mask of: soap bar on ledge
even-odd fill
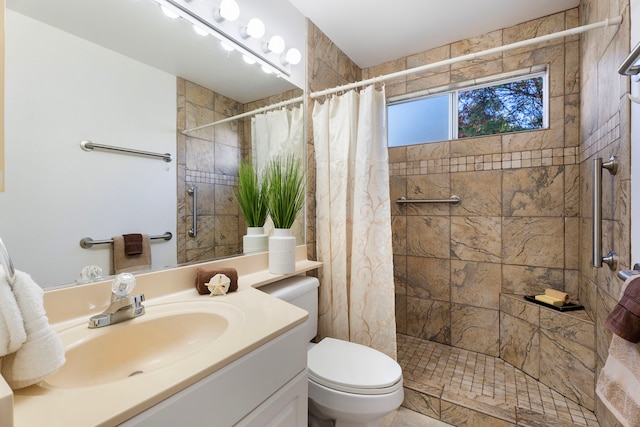
[[[585,308],[581,305],[571,302],[556,306],[557,305],[552,305],[548,303],[541,300],[537,299],[535,295],[525,295],[524,298],[527,301],[541,305],[548,308],[563,312],[569,311],[581,310]],[[541,296],[545,295],[538,295]]]
[[[564,305],[564,301],[547,295],[536,295],[535,298],[538,301],[540,301],[553,306],[559,307]]]

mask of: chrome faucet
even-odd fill
[[[111,304],[104,312],[93,316],[89,320],[88,328],[98,328],[126,321],[142,315],[146,312],[142,303],[145,299],[144,294],[140,294],[132,296],[129,295],[135,286],[135,277],[130,273],[120,273],[114,280],[112,284]]]

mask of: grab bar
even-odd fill
[[[89,237],[85,237],[80,240],[80,246],[85,249],[89,249],[94,245],[109,244],[113,243],[113,239],[95,240]],[[166,232],[161,235],[150,236],[150,239],[154,240],[163,239],[168,241],[172,239],[172,232]]]
[[[189,228],[188,235],[193,238],[197,236],[197,187],[191,186],[187,188],[187,192],[192,198],[192,221],[193,223],[192,228]]]
[[[404,196],[396,200],[396,203],[400,204],[415,203],[449,203],[455,206],[460,204],[461,199],[458,195],[453,195],[448,199],[406,199]]]
[[[601,248],[602,242],[602,169],[607,169],[614,176],[617,172],[618,163],[615,156],[611,156],[608,161],[603,163],[602,158],[594,158],[593,162],[592,193],[592,241],[593,245],[592,252],[592,266],[596,268],[601,268],[603,263],[607,264],[611,270],[617,269],[617,255],[613,250],[608,253],[607,256],[603,257]]]
[[[7,280],[12,290],[15,282],[15,269],[6,247],[0,237],[0,261],[7,276]]]
[[[160,158],[166,162],[172,162],[172,157],[170,153],[157,153],[139,150],[120,147],[110,146],[108,145],[96,144],[88,140],[84,140],[80,142],[81,148],[85,151],[91,151],[94,149],[100,149],[104,150],[122,152],[132,154],[140,155],[149,157]]]
[[[640,56],[640,43],[635,46],[631,52],[619,67],[617,72],[622,75],[632,76],[640,73],[640,65],[636,64]]]

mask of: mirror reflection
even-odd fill
[[[82,249],[79,242],[84,237],[100,240],[140,233],[158,237],[170,231],[172,240],[154,239],[149,243],[152,269],[242,253],[242,237],[247,229],[234,196],[239,161],[255,157],[251,152],[280,153],[292,144],[303,154],[302,128],[292,127],[303,115],[298,104],[182,134],[185,129],[191,129],[302,95],[303,63],[287,77],[275,77],[245,63],[240,55],[224,51],[215,38],[198,36],[186,21],[167,19],[153,0],[101,0],[96,2],[8,0],[6,18],[5,145],[5,192],[0,194],[0,233],[17,269],[29,272],[42,287],[75,282],[85,266],[98,265],[106,276],[113,270],[112,244],[104,244]],[[263,16],[269,37],[276,31],[269,20],[274,14],[287,21],[287,30],[281,33],[289,45],[304,48],[304,18],[286,1],[273,1]],[[141,156],[80,148],[82,139],[101,144],[172,155],[171,162]],[[197,235],[190,237],[195,208]],[[298,243],[304,243],[303,226],[298,225]],[[259,7],[262,1],[252,0],[238,3]],[[256,149],[257,135],[269,144]],[[187,190],[192,187],[197,189],[197,203]]]

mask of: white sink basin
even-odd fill
[[[47,378],[41,385],[47,388],[74,388],[94,386],[123,380],[152,371],[170,366],[174,362],[180,361],[208,347],[227,332],[230,325],[239,323],[243,317],[242,311],[232,305],[211,301],[185,302],[146,307],[146,314],[135,319],[97,329],[88,329],[86,323],[59,332],[65,346],[66,363],[57,373]]]

